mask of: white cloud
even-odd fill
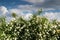
[[[55,8],[43,8],[43,11],[47,11],[56,10]]]
[[[15,13],[19,15],[20,16],[24,16],[24,19],[29,19],[33,12],[33,10],[36,10],[36,8],[31,5],[18,5],[17,8],[8,9],[7,11],[7,8],[5,6],[1,6],[0,9],[0,15],[1,13],[7,16],[6,20],[7,18],[7,21],[12,20],[12,17],[8,15],[11,15],[11,13]],[[7,14],[7,12],[8,12],[8,13]]]
[[[30,20],[32,17],[33,16],[32,13],[29,13],[23,16],[25,20]]]
[[[5,14],[8,12],[8,13],[15,13],[19,15],[20,17],[21,15],[24,16],[24,19],[29,19],[32,15],[33,11],[36,11],[40,8],[37,8],[31,5],[18,5],[17,8],[8,9],[8,11],[6,7],[2,6],[0,8],[0,13]],[[60,11],[59,13],[57,12],[45,12],[45,14],[42,14],[49,19],[55,19],[60,20],[59,16],[60,18]],[[48,9],[44,9],[44,11],[53,10],[57,10],[53,8],[46,8]],[[7,18],[10,19],[11,19],[11,17]],[[10,15],[11,14],[9,14],[9,15]]]
[[[7,8],[4,6],[0,6],[0,13],[5,14],[8,12]]]
[[[22,0],[24,1],[28,1],[26,2],[33,3],[31,4],[41,8],[53,8],[60,9],[60,0]]]
[[[21,11],[21,10],[16,8],[14,9],[9,9],[9,12],[12,13],[20,13]]]
[[[38,8],[34,7],[31,5],[18,5],[17,8],[13,8],[8,10],[10,14],[13,13],[19,14],[17,15],[19,16],[23,16],[25,20],[29,20],[30,19],[33,12],[33,11],[37,11]],[[11,17],[8,18],[11,19]]]
[[[32,3],[44,3],[46,1],[44,0],[24,0]]]
[[[38,8],[32,5],[18,5],[18,9],[19,8],[22,10],[37,10]]]
[[[35,12],[39,9],[31,5],[18,5],[17,8],[15,8],[9,9],[9,12],[12,13],[22,14],[25,13],[23,14],[28,13],[33,13],[34,10]]]
[[[53,19],[51,20],[56,19],[59,21],[60,19],[60,12],[45,12],[44,16],[48,18],[49,19]]]
[[[50,19],[54,19],[56,15],[54,13],[50,12],[45,12],[44,16],[45,16]]]

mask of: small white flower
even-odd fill
[[[44,27],[45,30],[47,27]]]
[[[27,33],[29,31],[27,28]]]
[[[13,31],[18,31],[16,29]]]
[[[46,37],[46,35],[43,35],[43,37]]]
[[[12,29],[12,27],[9,28]]]
[[[15,20],[15,18],[12,19]]]
[[[52,28],[48,29],[51,30],[51,29]]]
[[[29,23],[29,27],[31,24],[32,23]]]
[[[11,26],[13,24],[11,21]]]
[[[6,39],[9,40],[9,38]]]
[[[56,31],[54,29],[53,33],[55,34]]]
[[[19,34],[21,32],[17,32],[19,36]]]
[[[8,26],[8,24],[5,25]]]
[[[58,26],[60,26],[59,24]]]
[[[48,32],[45,33],[50,34]]]
[[[21,27],[16,27],[16,29],[19,29]]]
[[[17,40],[16,36],[15,39],[16,40]]]
[[[54,25],[50,28],[56,28],[57,26],[58,25]]]
[[[16,35],[16,33],[13,34]]]
[[[43,35],[41,34],[40,32],[39,36]]]

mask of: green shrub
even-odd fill
[[[59,24],[60,26],[59,22],[54,21],[50,22],[47,18],[38,16],[39,15],[35,15],[33,14],[32,18],[29,20],[28,21],[23,19],[22,17],[16,18],[18,17],[14,16],[16,14],[13,14],[13,15],[15,19],[16,20],[10,20],[12,21],[7,24],[5,21],[6,21],[5,18],[0,18],[0,40],[58,40],[58,35],[59,35],[57,31],[60,27]]]

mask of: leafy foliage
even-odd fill
[[[59,32],[60,26],[60,22],[58,22],[55,20],[51,22],[46,18],[45,17],[41,17],[37,15],[33,15],[31,19],[27,21],[25,20],[21,17],[17,18],[16,16],[17,15],[13,13],[12,15],[15,19],[16,20],[11,20],[11,22],[7,24],[5,21],[6,21],[5,18],[1,17],[0,20],[0,40],[59,40],[59,37],[60,33],[59,35],[60,30]],[[37,13],[42,13],[40,11]]]

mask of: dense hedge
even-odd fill
[[[60,29],[59,31],[60,27],[60,22],[59,22],[55,20],[54,20],[50,22],[47,18],[38,16],[39,15],[35,15],[33,14],[31,19],[29,20],[28,21],[23,19],[23,17],[19,17],[17,18],[15,14],[11,14],[13,15],[15,19],[10,21],[9,23],[6,23],[6,21],[4,17],[0,17],[0,40],[59,40],[59,37],[60,33],[59,35]]]

